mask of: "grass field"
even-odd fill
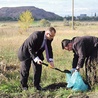
[[[41,85],[42,87],[46,87],[47,89],[46,91],[42,91],[40,92],[35,90],[33,87],[32,79],[33,75],[32,69],[31,67],[29,80],[28,82],[29,86],[29,90],[27,91],[23,91],[21,90],[19,81],[20,77],[19,71],[20,63],[18,60],[17,56],[17,52],[20,46],[29,35],[33,32],[37,30],[45,30],[48,28],[46,27],[40,27],[38,24],[38,22],[36,22],[31,26],[27,32],[23,32],[22,35],[19,28],[17,22],[1,22],[0,25],[0,98],[87,98],[85,97],[69,97],[78,95],[76,96],[82,95],[84,96],[92,94],[97,96],[96,98],[98,97],[96,93],[97,91],[98,93],[98,85],[93,89],[91,91],[83,92],[74,92],[70,89],[71,90],[66,90],[66,77],[64,73],[61,73],[57,71],[47,67],[43,66],[42,78]],[[96,22],[82,22],[80,26],[75,26],[75,30],[72,30],[71,27],[67,26],[64,26],[62,21],[53,21],[55,22],[51,22],[51,26],[55,27],[55,28],[57,31],[56,35],[52,44],[53,48],[54,56],[54,61],[55,67],[56,67],[62,70],[69,69],[70,71],[72,61],[73,53],[62,50],[61,46],[61,42],[64,38],[68,38],[70,39],[75,36],[79,36],[88,35],[97,36],[98,38],[98,23]],[[88,98],[92,98],[94,97],[90,97]]]

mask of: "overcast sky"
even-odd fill
[[[54,12],[54,13],[60,15],[60,16],[64,16],[73,15],[71,14],[72,12],[72,0],[0,0],[0,8],[5,7],[13,7],[28,6],[33,6],[43,9],[47,11]],[[77,16],[81,14],[87,14],[88,16],[92,16],[96,13],[98,17],[98,0],[74,0],[74,15]]]

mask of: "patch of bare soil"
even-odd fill
[[[59,89],[60,88],[66,88],[67,83],[63,82],[59,83],[56,83],[49,85],[43,88],[46,90],[51,90],[49,91],[53,90],[52,91],[55,90]]]

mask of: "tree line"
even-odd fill
[[[74,15],[74,20],[77,21],[98,21],[98,16],[89,16],[83,17],[81,18],[80,16],[76,17]],[[67,20],[72,20],[72,16],[68,16],[66,17],[63,18]]]

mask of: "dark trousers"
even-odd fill
[[[22,87],[28,87],[27,82],[28,82],[29,72],[31,66],[31,62],[32,63],[34,75],[33,78],[34,78],[33,81],[34,79],[33,83],[34,81],[34,86],[38,86],[40,84],[42,69],[42,65],[40,65],[36,63],[30,59],[26,60],[21,62],[20,73],[20,80]]]

